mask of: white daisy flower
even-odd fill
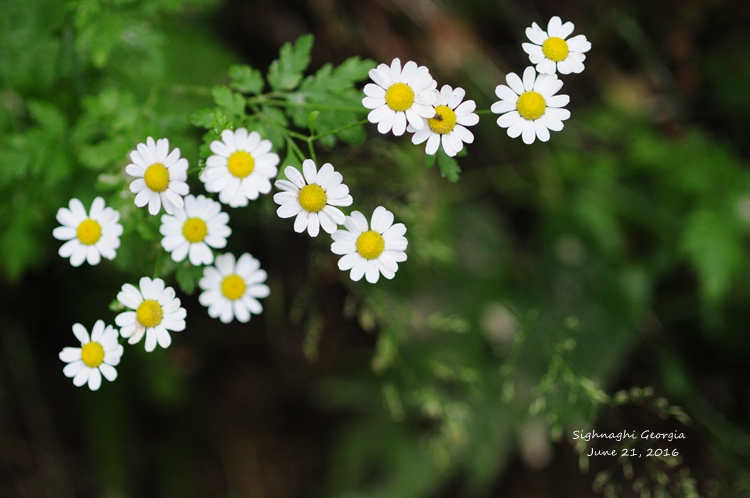
[[[184,208],[176,211],[174,216],[162,215],[160,232],[164,237],[161,242],[162,247],[171,254],[172,259],[176,262],[181,262],[189,255],[189,259],[192,265],[211,264],[214,258],[213,253],[209,246],[217,249],[224,248],[227,242],[227,238],[232,232],[228,225],[229,215],[221,210],[221,203],[201,195],[197,196],[187,195],[184,200]]]
[[[158,343],[163,349],[171,345],[171,337],[168,331],[180,332],[184,330],[186,326],[185,320],[186,312],[172,287],[165,287],[164,281],[159,278],[152,279],[148,277],[142,277],[139,282],[139,289],[130,284],[124,284],[116,299],[124,306],[135,311],[126,311],[116,316],[115,322],[120,328],[120,335],[124,338],[128,338],[128,344],[138,343],[146,335],[145,350],[149,352],[153,351]]]
[[[473,112],[477,106],[472,99],[462,103],[466,91],[459,87],[454,90],[450,85],[443,85],[438,100],[435,105],[435,116],[425,120],[427,125],[418,130],[409,124],[407,131],[414,134],[411,141],[415,144],[420,144],[426,141],[426,153],[432,155],[436,153],[441,142],[444,150],[448,156],[453,157],[463,148],[463,143],[473,143],[474,135],[465,127],[476,125],[480,118]]]
[[[435,116],[435,111],[432,106],[438,98],[437,85],[425,66],[418,66],[414,61],[407,61],[402,70],[400,59],[395,58],[389,67],[385,64],[381,64],[376,68],[369,71],[369,76],[376,84],[369,83],[363,88],[366,96],[362,101],[364,107],[372,110],[368,115],[368,120],[372,123],[377,123],[379,133],[385,134],[392,130],[395,136],[401,136],[406,129],[407,121],[416,129],[421,129],[424,125],[424,118],[429,118]]]
[[[248,200],[256,200],[260,194],[268,194],[271,189],[271,179],[277,175],[277,166],[280,157],[271,151],[272,143],[268,140],[262,140],[260,135],[254,131],[248,134],[246,128],[240,128],[235,131],[224,130],[221,135],[221,141],[215,140],[209,145],[214,154],[207,159],[205,169],[200,178],[208,192],[219,192],[219,201],[232,207],[247,206]]]
[[[279,218],[289,218],[295,216],[294,230],[299,234],[306,229],[311,237],[316,237],[321,226],[329,234],[335,232],[338,226],[344,223],[345,216],[343,212],[335,206],[350,206],[353,202],[347,186],[342,183],[343,178],[340,172],[335,172],[333,166],[329,163],[325,163],[318,172],[313,160],[307,159],[302,163],[304,176],[295,168],[289,165],[285,168],[284,173],[289,180],[276,180],[275,186],[284,191],[274,194],[274,201],[281,206],[276,210]]]
[[[496,114],[503,114],[496,120],[499,126],[507,129],[508,136],[515,138],[522,134],[523,143],[530,144],[537,138],[545,143],[550,137],[549,130],[558,131],[563,130],[563,121],[570,117],[570,112],[563,108],[570,100],[568,95],[554,95],[559,91],[563,84],[556,75],[538,74],[531,65],[525,69],[522,80],[514,73],[509,73],[505,78],[509,86],[501,85],[496,86],[495,93],[501,100],[492,104],[491,111]]]
[[[203,275],[198,284],[203,291],[199,297],[200,304],[207,307],[209,316],[213,318],[218,318],[224,323],[230,323],[234,318],[243,323],[249,322],[251,314],[259,314],[264,310],[257,298],[266,298],[270,293],[269,287],[263,283],[267,277],[266,272],[260,268],[260,262],[248,253],[244,253],[236,262],[233,254],[228,253],[216,257],[215,266],[205,267]]]
[[[110,260],[114,259],[116,255],[116,250],[120,245],[119,237],[123,232],[123,227],[118,222],[120,216],[119,212],[110,207],[105,207],[104,198],[98,197],[93,201],[88,215],[80,200],[75,198],[69,200],[69,208],[60,208],[56,215],[57,220],[63,225],[53,230],[53,235],[56,239],[68,241],[59,248],[59,255],[64,258],[70,258],[71,266],[78,267],[86,260],[90,265],[97,265],[103,257]]]
[[[131,164],[126,166],[126,174],[138,178],[130,184],[130,191],[136,194],[135,201],[136,206],[142,207],[148,204],[149,214],[154,215],[159,213],[162,203],[167,214],[173,214],[175,210],[183,207],[183,196],[189,192],[187,181],[188,161],[180,156],[180,151],[177,147],[169,154],[169,143],[167,138],[160,139],[155,142],[152,137],[148,137],[146,144],[141,143],[137,145],[137,149],[130,153]]]
[[[109,325],[105,326],[103,320],[96,320],[90,338],[87,330],[79,323],[74,324],[72,328],[74,334],[81,344],[81,348],[73,347],[66,347],[58,354],[61,361],[68,363],[63,370],[64,375],[69,378],[73,378],[74,385],[80,387],[87,383],[89,388],[94,392],[100,388],[102,374],[108,381],[114,381],[117,377],[117,372],[114,367],[119,364],[124,350],[123,346],[118,343],[118,335],[116,329]]]
[[[563,24],[560,17],[555,16],[550,19],[546,33],[534,22],[526,31],[526,36],[533,43],[523,43],[522,48],[527,53],[532,64],[536,64],[536,69],[539,73],[548,74],[554,74],[557,70],[560,74],[581,73],[584,69],[585,52],[591,50],[591,44],[584,35],[578,35],[566,40],[573,32],[575,26],[571,21]]]
[[[392,279],[398,269],[398,263],[406,260],[407,256],[404,252],[408,243],[405,237],[406,227],[401,223],[393,224],[394,214],[381,206],[374,209],[369,230],[367,219],[358,211],[352,212],[351,216],[347,216],[344,223],[346,230],[337,230],[332,236],[334,242],[331,247],[333,254],[344,255],[337,264],[341,271],[351,270],[350,277],[353,281],[359,281],[364,275],[369,283],[377,283],[381,272],[386,279]]]

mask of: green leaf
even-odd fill
[[[431,168],[434,167],[437,157],[435,154],[429,155],[431,154],[425,154],[425,164],[427,168]]]
[[[263,91],[264,82],[263,77],[261,72],[246,65],[235,65],[230,67],[228,74],[231,80],[230,85],[232,88],[243,93],[250,94],[259,94]]]
[[[292,90],[297,87],[303,76],[303,72],[307,69],[310,59],[310,52],[313,42],[313,34],[306,34],[297,39],[294,45],[288,42],[281,47],[279,59],[273,61],[269,67],[267,78],[270,85],[274,91]]]
[[[133,94],[113,88],[104,89],[99,95],[87,97],[83,103],[85,113],[76,125],[73,135],[73,141],[78,149],[78,159],[85,167],[101,170],[112,166],[123,160],[139,141],[149,134],[155,133],[149,120],[144,114],[144,109],[137,104]]]
[[[307,119],[307,126],[312,136],[313,135],[315,134],[315,122],[318,117],[319,117],[320,113],[321,112],[317,110],[313,110],[309,115]]]
[[[450,157],[440,148],[437,153],[437,160],[441,176],[448,179],[451,182],[456,183],[459,179],[461,170],[456,160]]]
[[[314,75],[307,78],[301,84],[298,92],[291,94],[287,97],[290,102],[308,104],[307,107],[288,108],[287,113],[298,127],[306,127],[311,105],[313,112],[317,110],[322,113],[315,119],[315,128],[318,135],[356,123],[359,119],[358,108],[364,116],[368,110],[361,105],[361,92],[354,85],[367,77],[368,71],[376,65],[371,60],[361,60],[357,57],[351,57],[335,69],[331,64],[324,65]],[[365,139],[366,134],[363,126],[355,126],[325,137],[319,142],[329,147],[334,145],[337,138],[347,143],[358,143]],[[321,104],[321,109],[315,109],[314,104]],[[331,107],[343,107],[341,110],[332,110]]]
[[[698,210],[689,217],[682,235],[681,246],[697,271],[701,285],[701,293],[706,300],[712,303],[720,301],[727,291],[732,279],[736,276],[742,263],[743,254],[742,235],[732,221],[733,217],[729,215],[706,210]]]
[[[205,108],[206,109],[201,109],[191,113],[188,117],[189,122],[195,126],[204,128],[208,129],[211,128],[214,118],[215,120],[213,109]]]
[[[244,117],[245,113],[246,101],[243,96],[234,92],[226,86],[217,86],[212,88],[211,93],[216,104],[223,109],[229,117],[239,118]]]
[[[222,132],[226,129],[233,130],[233,122],[228,120],[227,116],[220,110],[222,109],[217,109],[213,114],[214,118],[211,124],[215,135],[214,139],[219,139]]]

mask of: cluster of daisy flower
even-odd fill
[[[556,95],[563,85],[557,74],[581,73],[584,69],[585,53],[591,49],[591,43],[581,34],[568,38],[574,32],[574,24],[570,22],[563,23],[559,16],[554,16],[549,21],[545,32],[535,22],[524,32],[531,43],[523,43],[522,48],[529,56],[530,62],[536,65],[525,68],[521,78],[513,72],[506,75],[506,85],[498,85],[494,91],[500,100],[491,106],[491,112],[502,115],[496,121],[499,126],[507,129],[508,136],[514,138],[521,136],[524,143],[531,145],[537,138],[544,143],[550,139],[550,131],[559,131],[563,129],[563,122],[570,117],[570,111],[564,108],[569,102],[569,95]]]
[[[301,170],[286,165],[283,178],[277,179],[279,156],[272,151],[272,143],[254,131],[225,129],[210,145],[211,153],[199,178],[208,194],[218,194],[218,202],[210,197],[190,194],[187,182],[188,164],[177,147],[170,151],[168,139],[148,139],[133,150],[124,172],[135,178],[130,184],[136,207],[146,207],[154,217],[164,208],[160,226],[161,244],[175,262],[189,261],[193,266],[204,266],[199,301],[211,316],[226,324],[235,319],[244,323],[264,309],[258,300],[271,294],[259,261],[250,254],[213,253],[224,248],[232,231],[222,203],[236,209],[272,191],[272,183],[279,191],[273,197],[279,218],[294,218],[293,230],[316,238],[322,229],[332,237],[331,251],[340,257],[337,266],[355,281],[377,282],[380,276],[393,279],[400,263],[406,260],[406,228],[386,207],[378,206],[369,218],[356,209],[347,215],[340,208],[354,204],[342,175],[328,162],[318,168],[312,158],[303,161]],[[428,69],[409,60],[402,66],[398,57],[389,65],[381,64],[368,73],[374,83],[365,84],[362,103],[380,133],[400,136],[409,131],[414,144],[426,143],[425,152],[433,156],[440,147],[452,158],[475,139],[467,127],[478,124],[475,101],[464,100],[465,90],[445,85],[439,90]],[[144,339],[146,352],[171,346],[171,333],[185,330],[187,314],[174,290],[161,279],[143,276],[136,285],[125,283],[116,297],[123,311],[114,318],[116,328],[97,319],[90,334],[79,322],[72,326],[81,348],[65,347],[58,357],[67,364],[62,372],[77,386],[87,384],[92,391],[100,388],[102,376],[113,382],[123,350],[119,337],[134,345]],[[498,85],[495,92],[501,100],[493,104],[490,111],[501,115],[496,122],[513,138],[520,136],[526,144],[550,140],[549,130],[559,131],[570,114],[564,107],[570,99],[565,95],[556,95],[562,85],[556,74],[580,73],[590,44],[582,34],[568,39],[575,27],[553,16],[545,33],[535,22],[525,31],[531,43],[522,44],[535,67],[526,67],[522,79],[514,73],[507,74],[507,85]],[[71,199],[67,208],[60,208],[56,216],[61,225],[53,230],[54,237],[65,242],[58,253],[76,267],[84,264],[97,265],[103,259],[114,259],[123,231],[119,213],[98,196],[87,211],[80,199]]]
[[[373,82],[366,85],[364,91],[366,96],[361,103],[370,110],[368,119],[383,135],[390,132],[399,137],[406,131],[413,134],[412,141],[415,145],[426,142],[426,154],[434,155],[442,144],[445,153],[452,157],[462,150],[464,143],[471,144],[475,136],[466,128],[479,122],[475,102],[471,100],[464,101],[465,90],[444,85],[438,93],[436,81],[431,77],[427,68],[410,61],[402,66],[400,59],[395,58],[390,65],[382,64],[368,73]],[[530,43],[523,43],[522,47],[534,66],[526,67],[521,78],[513,72],[506,76],[507,85],[497,85],[495,92],[500,100],[491,106],[491,112],[502,115],[496,120],[499,126],[506,129],[511,139],[521,136],[524,143],[531,144],[537,139],[546,142],[550,137],[549,131],[561,131],[564,121],[570,117],[570,112],[564,108],[569,102],[568,95],[556,95],[563,85],[556,74],[581,73],[584,68],[585,53],[592,47],[583,34],[568,38],[575,28],[572,22],[563,23],[557,15],[550,19],[546,32],[535,23],[525,31]]]
[[[161,245],[176,263],[186,259],[194,266],[206,265],[198,285],[203,290],[198,299],[211,316],[227,324],[235,319],[244,323],[264,309],[258,299],[268,297],[267,275],[256,258],[247,252],[236,258],[231,252],[215,256],[213,251],[224,248],[231,233],[228,214],[222,211],[221,203],[239,208],[272,190],[271,182],[277,175],[278,155],[272,152],[271,142],[258,134],[239,127],[236,131],[226,130],[209,146],[212,152],[200,177],[208,193],[218,193],[219,202],[203,195],[191,195],[186,181],[188,164],[177,148],[169,152],[169,140],[149,138],[130,153],[131,162],[124,171],[135,179],[130,185],[136,207],[147,207],[150,215],[158,215],[163,206],[165,213],[161,217]],[[277,212],[281,218],[294,218],[294,231],[316,237],[321,228],[332,236],[331,252],[341,256],[338,265],[341,270],[350,272],[351,280],[377,283],[381,274],[388,279],[394,278],[399,263],[406,260],[406,226],[394,222],[394,215],[382,206],[375,209],[370,221],[358,210],[346,215],[338,208],[352,205],[353,201],[342,175],[327,162],[318,170],[314,162],[308,159],[303,162],[302,171],[288,165],[284,171],[286,178],[274,181],[280,191],[272,197],[279,206]],[[102,375],[112,382],[117,376],[116,368],[124,351],[117,335],[135,345],[145,337],[145,351],[169,347],[172,340],[170,333],[184,331],[187,314],[174,290],[161,279],[143,276],[136,286],[126,282],[115,298],[124,310],[114,318],[116,329],[97,319],[90,336],[82,324],[73,324],[73,332],[81,344],[80,348],[65,347],[58,357],[67,364],[62,372],[77,386],[87,384],[92,391],[100,388]],[[98,196],[87,211],[80,199],[71,199],[68,207],[59,209],[57,219],[62,225],[53,230],[53,237],[66,242],[59,249],[60,256],[70,259],[71,265],[98,264],[102,257],[113,260],[123,232],[119,212],[105,205],[105,200]]]

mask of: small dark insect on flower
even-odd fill
[[[434,117],[432,119],[439,121],[442,121],[443,119],[442,115],[441,115],[438,113],[436,113]]]

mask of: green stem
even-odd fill
[[[290,136],[287,135],[285,136],[288,148],[296,155],[300,162],[303,162],[306,158],[302,151],[292,139]]]
[[[293,131],[294,130],[289,130],[278,125],[277,126],[281,129],[288,135],[293,138],[295,138],[302,141],[307,141],[310,137],[306,135]]]
[[[313,134],[306,138],[310,152],[312,160],[317,163],[314,152],[313,143],[316,140],[326,136],[338,133],[345,130],[366,124],[370,121],[366,119],[347,125],[343,126],[337,128],[317,135]]]
[[[338,133],[347,129],[348,129],[366,124],[370,122],[366,119],[354,123],[337,128],[317,135],[313,135],[309,137],[309,140],[316,140],[325,136]]]
[[[314,149],[313,142],[315,138],[311,136],[305,141],[307,141],[308,147],[310,153],[310,157],[317,165],[317,161]]]
[[[248,101],[250,104],[257,103],[264,105],[283,107],[305,108],[310,109],[334,111],[343,111],[359,113],[370,113],[369,109],[362,107],[356,106],[329,105],[303,102],[294,102],[286,100],[274,100],[266,98],[266,96],[257,96],[259,97],[249,98]]]

